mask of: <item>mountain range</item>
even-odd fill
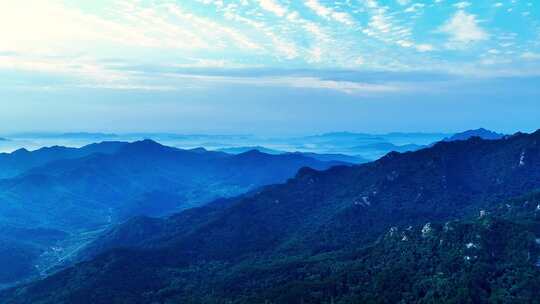
[[[216,201],[201,207],[190,209],[164,219],[137,217],[110,229],[79,253],[79,259],[84,261],[41,280],[2,292],[0,302],[11,303],[441,303],[536,303],[539,297],[540,198],[536,191],[540,188],[540,131],[530,134],[517,134],[496,140],[470,139],[439,143],[413,152],[392,152],[374,162],[352,166],[337,166],[321,171],[305,167],[285,183],[267,186],[240,196]]]
[[[203,147],[209,150],[218,151],[225,149],[226,152],[237,154],[239,148],[245,147],[242,152],[246,152],[254,148],[263,152],[274,154],[271,150],[290,152],[299,151],[320,154],[345,155],[351,155],[372,161],[393,150],[401,151],[408,145],[424,146],[440,140],[451,135],[444,133],[404,133],[372,134],[345,132],[327,133],[318,135],[296,136],[280,136],[230,135],[193,134],[153,133],[127,133],[121,134],[81,132],[71,133],[35,133],[27,133],[9,134],[10,141],[1,143],[0,151],[13,151],[21,147],[34,150],[44,146],[50,146],[54,145],[80,147],[98,141],[119,141],[130,142],[148,138],[152,139],[166,145],[188,149],[192,148]],[[397,147],[372,149],[368,144],[391,144]]]
[[[447,137],[441,133],[396,133],[380,134],[376,135],[372,134],[345,132],[339,132],[288,139],[288,144],[304,152],[294,152],[314,157],[320,160],[335,160],[358,164],[375,160],[392,151],[401,152],[416,151],[440,141],[445,141],[466,140],[472,137],[479,137],[485,139],[500,139],[505,135],[481,128],[457,133]],[[220,151],[235,154],[255,149],[270,154],[282,154],[287,152],[258,145],[260,146],[236,146],[217,149]],[[314,153],[306,152],[313,149],[327,151]]]
[[[45,273],[52,267],[66,262],[85,244],[93,240],[103,229],[137,215],[162,216],[200,205],[217,198],[235,196],[268,184],[284,182],[302,168],[326,169],[335,165],[343,165],[343,162],[325,162],[301,155],[272,155],[251,151],[236,155],[203,150],[183,150],[162,145],[150,140],[130,143],[118,142],[106,142],[86,146],[79,149],[60,147],[43,148],[36,151],[18,150],[12,153],[0,155],[0,171],[3,177],[0,181],[0,230],[2,234],[0,241],[5,245],[0,254],[0,267],[10,270],[0,275],[0,283],[8,284],[17,279],[26,278],[38,273]]]
[[[224,148],[217,150],[219,151],[232,154],[238,154],[248,152],[246,151],[256,150],[264,153],[276,155],[283,154],[292,154],[301,155],[313,158],[322,161],[339,161],[354,164],[358,164],[370,161],[360,156],[356,156],[336,153],[332,154],[321,153],[303,152],[291,152],[281,151],[260,146],[254,146],[252,147],[238,147]]]

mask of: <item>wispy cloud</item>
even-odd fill
[[[331,8],[321,4],[318,0],[306,0],[305,5],[314,11],[318,15],[326,19],[332,19],[343,24],[350,26],[354,24],[353,18],[349,14],[345,12],[338,12]]]
[[[260,4],[262,8],[275,14],[280,17],[282,17],[287,13],[287,9],[283,6],[277,2],[273,0],[259,0],[259,4]]]
[[[133,64],[169,65],[186,68],[244,68],[255,67],[278,68],[308,68],[319,69],[344,68],[399,71],[428,70],[435,66],[441,68],[469,65],[505,65],[513,61],[516,69],[522,69],[518,62],[532,62],[540,52],[540,25],[535,21],[536,13],[527,3],[509,2],[497,2],[489,6],[509,8],[519,12],[504,18],[518,18],[525,26],[510,29],[507,24],[480,10],[479,4],[471,1],[438,1],[434,3],[406,0],[384,1],[373,0],[359,1],[305,0],[300,1],[280,0],[249,0],[231,1],[209,0],[189,0],[176,2],[111,0],[105,6],[99,2],[85,4],[55,0],[47,1],[21,0],[0,5],[0,69],[68,75],[91,84],[114,83],[118,88],[138,84],[137,76],[115,68],[113,63],[116,57]]]
[[[373,83],[342,80],[323,79],[312,76],[271,76],[255,77],[249,76],[245,77],[231,76],[224,76],[188,74],[168,74],[170,78],[182,79],[182,82],[189,81],[196,81],[199,85],[204,84],[208,85],[223,84],[247,85],[251,86],[272,87],[292,88],[326,90],[335,91],[347,94],[364,95],[369,95],[390,94],[407,91],[413,88],[409,85],[394,83]]]
[[[536,53],[527,51],[522,54],[521,57],[528,60],[540,60],[540,53]]]

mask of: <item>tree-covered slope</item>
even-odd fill
[[[307,166],[319,169],[324,169],[340,163],[318,161],[312,158],[292,155],[270,155],[253,151],[237,155],[205,151],[204,153],[167,147],[151,141],[147,140],[124,145],[112,154],[96,153],[80,158],[71,158],[58,160],[33,168],[14,178],[0,181],[0,219],[4,222],[61,228],[82,228],[124,219],[133,215],[159,215],[187,208],[221,196],[233,196],[266,184],[281,182],[294,175],[298,169]]]
[[[432,148],[412,153],[400,154],[394,153],[376,162],[356,167],[337,167],[321,172],[308,169],[301,170],[297,176],[284,184],[268,187],[263,191],[242,199],[209,220],[200,232],[189,235],[167,236],[185,243],[196,242],[200,246],[197,251],[226,256],[239,254],[234,250],[260,249],[301,250],[307,248],[314,252],[340,248],[352,240],[364,239],[369,240],[386,229],[388,225],[411,224],[425,221],[459,217],[476,212],[490,203],[525,193],[540,187],[540,152],[538,139],[540,132],[532,135],[518,135],[510,139],[493,142],[474,139],[466,142],[441,143]]]
[[[430,303],[441,301],[487,301],[496,295],[506,300],[534,299],[534,283],[537,278],[535,236],[537,224],[536,195],[522,216],[506,217],[497,215],[499,203],[540,188],[540,131],[533,134],[520,134],[500,140],[488,141],[478,139],[438,144],[430,148],[405,154],[392,153],[376,162],[354,167],[337,167],[321,172],[305,168],[285,184],[273,186],[231,202],[224,208],[195,209],[163,221],[137,222],[143,229],[137,242],[119,243],[125,248],[110,251],[44,280],[6,293],[4,297],[8,303],[55,303],[59,302],[86,303],[150,303],[154,302],[239,303],[263,303],[267,300],[279,303],[326,302],[339,301],[343,303],[414,301]],[[467,220],[483,210],[493,210],[495,215],[476,220]],[[457,298],[443,293],[446,285],[459,291]],[[444,223],[452,220],[451,229],[445,229]],[[436,295],[427,293],[438,289]],[[394,237],[386,237],[389,230]]]
[[[326,169],[341,162],[325,162],[299,155],[270,155],[253,151],[237,155],[201,150],[183,150],[164,146],[152,141],[147,140],[133,143],[105,143],[86,146],[80,149],[56,147],[38,150],[33,152],[21,151],[0,156],[0,167],[10,162],[19,165],[17,170],[26,170],[12,178],[0,180],[0,231],[35,228],[54,230],[64,234],[64,240],[55,239],[45,244],[35,244],[32,236],[7,239],[5,249],[9,245],[13,250],[0,251],[0,261],[17,261],[25,271],[16,272],[22,274],[43,272],[50,267],[71,258],[103,228],[136,216],[161,216],[203,204],[218,197],[234,196],[267,184],[282,182],[291,177],[302,167],[308,166],[318,169]],[[11,281],[0,276],[0,284]],[[0,269],[9,270],[0,263]],[[8,231],[1,239],[10,236]]]

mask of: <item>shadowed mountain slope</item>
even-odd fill
[[[303,169],[285,184],[270,186],[255,193],[228,202],[225,208],[207,207],[188,211],[165,220],[140,219],[125,225],[139,225],[140,237],[122,244],[122,231],[130,233],[129,226],[117,228],[114,242],[125,249],[112,250],[41,281],[4,293],[7,303],[53,303],[62,301],[84,303],[145,303],[173,301],[200,303],[223,303],[234,300],[239,303],[262,303],[266,300],[281,303],[294,303],[301,299],[322,299],[329,303],[335,300],[341,303],[371,302],[394,303],[398,300],[418,301],[425,298],[434,302],[439,296],[449,301],[448,295],[426,295],[435,281],[423,282],[421,277],[410,276],[410,272],[429,273],[428,279],[441,272],[441,284],[464,289],[457,300],[475,301],[475,296],[486,302],[488,297],[497,296],[504,300],[511,300],[511,286],[505,286],[500,272],[522,269],[526,275],[537,276],[535,244],[537,196],[532,196],[526,219],[494,219],[493,227],[480,222],[469,224],[464,220],[478,214],[481,209],[497,209],[500,202],[540,189],[540,130],[532,134],[519,134],[499,140],[484,140],[474,138],[467,141],[443,142],[417,152],[391,153],[376,162],[352,167],[336,167],[321,172],[311,169]],[[447,240],[449,248],[461,248],[474,234],[487,239],[481,246],[483,253],[469,258],[483,262],[470,268],[462,251],[446,251],[445,246],[435,247]],[[400,233],[410,226],[413,245],[402,250],[394,240],[380,241],[381,236],[393,226]],[[410,295],[404,294],[408,287],[400,284],[397,293],[388,293],[389,298],[379,298],[397,273],[398,282],[416,286]],[[434,228],[425,222],[440,223],[458,219],[457,233],[443,235],[444,229]],[[534,282],[519,276],[526,299],[534,299]],[[438,260],[445,267],[453,267],[464,278],[449,276],[448,269],[436,272],[429,260]],[[502,244],[489,237],[490,229],[507,238],[510,244]],[[483,272],[494,277],[474,277],[476,267],[492,267]],[[438,235],[432,242],[424,241],[431,232]],[[114,247],[103,242],[102,248]]]
[[[137,215],[162,216],[203,204],[219,197],[235,196],[267,184],[282,182],[293,176],[299,169],[307,166],[318,169],[325,169],[343,162],[324,162],[300,155],[270,155],[254,151],[233,155],[217,152],[183,150],[164,146],[149,140],[131,143],[106,143],[91,145],[78,149],[56,147],[30,152],[24,150],[3,156],[10,162],[23,164],[27,167],[45,163],[27,170],[13,178],[0,180],[0,231],[7,231],[0,239],[13,248],[13,257],[8,259],[7,250],[0,253],[0,261],[18,261],[22,273],[32,273],[41,272],[71,257],[101,229]],[[31,228],[44,229],[63,236],[59,241],[57,237],[46,243],[36,242],[32,237],[18,239],[10,238],[9,232],[15,229],[26,230]]]

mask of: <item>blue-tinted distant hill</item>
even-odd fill
[[[294,152],[299,151],[326,155],[332,157],[342,155],[353,156],[362,160],[346,160],[358,163],[368,160],[375,160],[389,152],[411,150],[415,149],[408,147],[429,145],[451,135],[447,134],[437,133],[400,133],[374,134],[346,132],[338,132],[307,136],[294,136],[266,137],[251,135],[219,135],[187,134],[149,133],[114,134],[102,133],[81,133],[37,133],[15,134],[12,142],[8,145],[4,145],[5,150],[11,150],[18,145],[33,148],[56,145],[77,147],[97,141],[134,141],[149,138],[170,146],[189,148],[203,147],[213,151],[224,151],[235,154],[254,149],[271,154],[279,154],[279,152]]]
[[[231,154],[238,154],[247,152],[251,150],[257,150],[261,152],[274,155],[287,153],[288,152],[268,148],[261,146],[242,146],[238,147],[231,147],[218,149],[218,152],[219,151]]]
[[[77,149],[57,147],[43,149],[32,152],[21,150],[4,156],[8,162],[16,163],[20,161],[28,166],[30,159],[35,164],[48,161],[45,165],[32,168],[12,178],[0,181],[0,195],[6,203],[0,207],[0,220],[3,216],[5,221],[25,221],[32,224],[54,225],[55,227],[86,226],[97,221],[105,224],[109,217],[107,209],[111,208],[128,212],[130,200],[140,200],[142,195],[149,193],[164,192],[176,196],[180,210],[217,197],[236,195],[263,185],[282,182],[294,175],[301,167],[310,167],[316,169],[325,169],[344,162],[325,162],[301,155],[292,154],[276,155],[267,154],[254,150],[236,155],[210,151],[184,150],[164,146],[150,140],[131,143],[104,143]],[[69,217],[65,217],[63,212],[74,211]],[[167,209],[160,212],[167,213]]]
[[[121,142],[103,142],[98,144],[92,144],[79,148],[72,148],[57,146],[43,148],[33,151],[29,151],[25,149],[20,149],[10,153],[0,153],[0,179],[13,177],[24,172],[29,169],[46,164],[55,160],[79,158],[93,154],[98,153],[110,154],[115,152],[127,143]]]
[[[337,161],[350,163],[354,164],[358,164],[370,161],[360,156],[355,156],[335,153],[335,154],[324,153],[302,152],[289,152],[266,148],[261,146],[255,146],[251,147],[235,147],[219,149],[218,151],[234,154],[244,153],[251,150],[256,150],[264,153],[276,155],[282,154],[286,154],[290,153],[310,157],[322,161]]]
[[[425,147],[421,145],[411,144],[397,145],[392,143],[386,142],[381,142],[377,143],[370,143],[357,146],[351,148],[351,150],[360,152],[361,151],[368,157],[371,159],[377,159],[385,155],[390,152],[404,152],[415,151]]]
[[[13,153],[0,155],[0,166],[13,177],[0,180],[0,233],[0,241],[4,241],[5,247],[14,249],[0,251],[0,261],[11,261],[11,273],[30,275],[61,261],[90,239],[93,231],[138,215],[161,216],[203,204],[213,199],[238,195],[265,185],[284,182],[302,168],[307,167],[320,170],[336,165],[343,165],[343,162],[325,162],[301,155],[288,154],[282,155],[271,155],[255,151],[250,151],[236,155],[207,151],[203,149],[185,150],[164,146],[149,139],[132,143],[110,142],[90,145],[79,149],[59,147],[46,148],[35,151],[19,150]],[[37,242],[31,229],[37,228],[49,234],[50,243]],[[25,238],[12,238],[7,231],[18,231],[31,237]],[[0,283],[8,283],[14,276],[0,276]],[[7,265],[0,264],[0,268],[7,269]]]
[[[305,156],[314,158],[321,161],[339,161],[348,163],[359,164],[368,162],[371,161],[361,156],[356,156],[343,154],[333,153],[335,154],[329,153],[323,153],[301,152],[291,152],[294,154],[299,154]]]
[[[439,141],[449,135],[445,133],[432,133],[410,132],[397,132],[377,134],[346,132],[335,132],[331,133],[327,133],[319,135],[309,136],[303,138],[316,142],[338,142],[350,144],[352,143],[361,144],[386,143],[393,143],[396,145],[412,144],[421,145],[426,145],[436,141]]]
[[[417,150],[434,142],[439,141],[449,135],[441,133],[400,133],[374,134],[346,132],[336,132],[332,133],[327,133],[319,135],[308,136],[290,139],[290,142],[303,151],[325,151],[326,154],[341,154],[352,155],[370,160],[375,160],[392,151],[400,152],[413,151]]]
[[[13,137],[20,138],[59,138],[76,139],[99,140],[110,139],[114,139],[119,138],[119,135],[112,133],[90,132],[74,132],[62,133],[40,132],[27,132],[25,133],[19,133],[13,134]]]
[[[511,302],[535,303],[539,296],[540,270],[536,264],[539,260],[540,198],[534,191],[540,188],[540,130],[532,134],[518,134],[498,140],[483,140],[477,137],[464,141],[442,142],[415,152],[391,153],[375,162],[351,167],[339,166],[323,171],[304,169],[284,184],[269,186],[252,194],[186,211],[162,220],[139,218],[113,230],[106,236],[120,247],[38,282],[3,293],[0,299],[10,303],[54,303],[70,301],[81,303],[131,303],[175,302],[216,303],[234,301],[238,303],[295,303],[299,298],[308,303],[320,301],[331,303],[468,303]],[[105,242],[99,248],[115,248]]]
[[[483,128],[478,128],[480,129],[469,130],[459,133],[453,135],[453,136],[443,139],[443,141],[448,141],[467,140],[473,137],[477,137],[488,140],[495,140],[503,138],[505,135],[488,130]]]

